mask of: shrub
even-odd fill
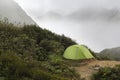
[[[71,79],[77,75],[70,69],[69,69],[68,65],[65,65],[65,63],[63,63],[62,55],[64,51],[65,48],[75,43],[73,40],[63,35],[58,35],[49,31],[45,29],[43,29],[35,25],[24,25],[23,27],[19,27],[12,24],[7,21],[3,22],[4,21],[0,21],[0,77],[4,77],[5,79],[6,80],[47,80],[69,80],[64,77]],[[42,65],[44,66],[40,66],[40,64]]]
[[[102,68],[101,67],[97,73],[93,74],[93,78],[92,76],[93,79],[91,80],[120,80],[120,65],[118,65],[112,68],[108,67]]]

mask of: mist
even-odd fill
[[[73,0],[65,0],[67,1],[61,0],[43,0],[45,1],[39,0],[29,0],[28,2],[23,0],[16,0],[22,7],[40,26],[40,27],[45,28],[51,30],[51,31],[61,35],[62,34],[66,35],[66,36],[70,37],[78,43],[87,45],[90,49],[96,52],[98,52],[102,50],[107,48],[118,47],[120,46],[120,36],[119,38],[120,30],[120,7],[119,5],[120,1],[118,0]],[[29,2],[31,4],[26,4]],[[32,3],[34,2],[35,4]]]
[[[88,21],[80,21],[65,19],[64,18],[60,19],[43,18],[41,19],[36,20],[37,22],[40,26],[44,26],[44,28],[46,28],[58,34],[63,34],[69,37],[70,37],[78,43],[80,44],[84,44],[88,46],[88,47],[94,51],[98,52],[106,48],[109,48],[116,47],[120,46],[120,39],[118,35],[120,34],[120,30],[119,32],[120,26],[119,28],[120,24],[119,22],[111,22],[105,21],[107,22],[99,21],[100,20],[96,21],[92,20]]]

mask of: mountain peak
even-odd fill
[[[104,50],[100,52],[101,53],[97,55],[101,57],[106,57],[113,60],[120,60],[120,56],[119,58],[120,54],[120,47],[114,47],[116,48],[104,49]]]
[[[30,19],[30,15],[29,17],[22,8],[13,0],[0,0],[0,19],[3,20],[6,18],[7,18],[9,22],[16,24],[35,24],[35,23],[32,19],[31,17]]]

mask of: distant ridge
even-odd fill
[[[102,51],[97,55],[99,56],[108,58],[114,60],[120,60],[120,47],[117,47],[115,48],[106,49]]]

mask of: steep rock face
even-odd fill
[[[117,48],[106,49],[100,52],[99,55],[100,56],[109,58],[115,60],[120,60],[120,47],[115,47]]]
[[[17,24],[35,24],[35,23],[24,11],[14,0],[0,0],[0,20],[6,19],[7,18],[9,22],[11,22]]]

